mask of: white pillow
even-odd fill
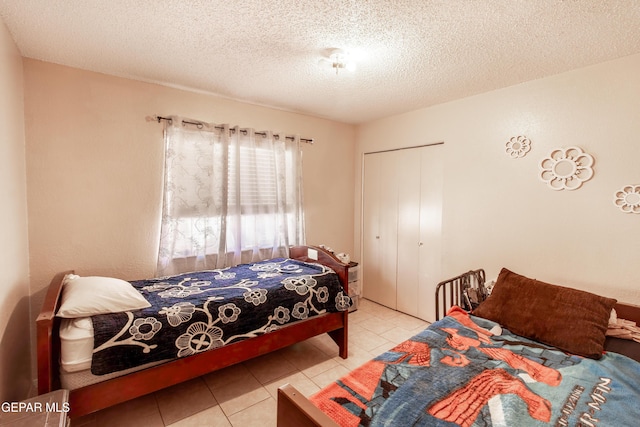
[[[64,280],[60,309],[58,311],[57,316],[65,318],[76,318],[108,313],[130,311],[146,308],[151,306],[147,300],[128,282],[120,279],[94,276],[82,277],[75,275],[67,275]]]

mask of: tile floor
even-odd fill
[[[195,379],[72,421],[72,426],[143,426],[150,427],[161,426],[184,427],[188,426],[237,427],[268,427],[276,425],[276,404],[277,388],[283,384],[290,383],[307,397],[370,359],[412,336],[427,326],[427,322],[387,308],[367,300],[361,300],[357,311],[350,313],[349,324],[349,357],[345,360],[337,356],[337,345],[325,334],[266,355]]]

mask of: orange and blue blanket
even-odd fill
[[[454,307],[444,319],[434,323],[422,332],[369,362],[312,396],[312,402],[342,426],[554,426],[640,426],[640,363],[616,353],[605,353],[599,361],[572,355],[513,334],[504,329],[496,333],[495,323],[466,313]]]

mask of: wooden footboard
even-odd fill
[[[289,254],[290,258],[299,260],[305,262],[318,263],[328,267],[336,272],[343,287],[345,293],[348,294],[349,270],[348,264],[343,263],[333,254],[319,247],[313,246],[294,246],[290,248]],[[343,322],[343,326],[327,332],[331,338],[339,347],[339,356],[345,360],[348,356],[348,311],[337,313],[342,316]]]
[[[336,423],[318,408],[314,405],[301,393],[290,384],[285,384],[278,389],[277,422],[277,427],[340,427]]]
[[[197,354],[70,391],[69,399],[70,409],[70,417],[75,418],[197,377],[302,341],[325,332],[329,334],[339,347],[339,355],[345,359],[348,354],[348,311],[334,313],[328,313],[291,324],[276,331],[213,350]],[[60,319],[55,316],[60,304],[60,298],[64,276],[74,271],[68,271],[55,276],[50,285],[37,321],[38,394],[43,394],[60,388],[60,342],[59,331]],[[330,253],[315,247],[294,247],[291,253],[291,258],[320,263],[333,269],[338,275],[346,292],[348,292],[348,266],[342,263]]]

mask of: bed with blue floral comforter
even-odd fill
[[[334,271],[324,266],[285,258],[270,260],[223,269],[188,273],[167,277],[130,282],[150,303],[151,307],[137,311],[93,316],[94,344],[91,372],[95,375],[102,375],[155,362],[187,356],[268,333],[289,323],[325,313],[349,310],[351,303]]]

